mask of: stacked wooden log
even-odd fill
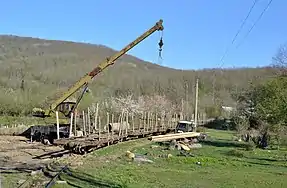
[[[200,133],[196,132],[184,132],[186,133],[181,133],[169,134],[156,136],[152,136],[148,139],[154,142],[160,142],[173,140],[185,138],[191,138],[200,136]]]

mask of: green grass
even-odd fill
[[[25,117],[21,117],[5,116],[0,116],[0,125],[4,125],[11,126],[13,124],[20,124],[24,122],[27,123],[33,123],[33,121],[29,118]]]
[[[20,173],[14,172],[16,173],[10,172],[12,173],[0,173],[1,182],[0,187],[7,188],[16,188],[21,186],[22,187],[38,187],[39,183],[41,184],[41,182],[39,180],[43,181],[42,176],[38,175],[32,176],[27,173]]]
[[[56,118],[50,117],[43,119],[44,118],[34,117],[16,116],[1,116],[0,114],[0,128],[4,126],[11,127],[16,127],[20,125],[30,126],[33,125],[43,125],[52,124],[56,123]],[[61,119],[60,118],[60,123],[63,122],[64,122],[65,118]],[[68,118],[67,120],[69,120]]]
[[[61,179],[65,180],[70,184],[66,185],[57,185],[54,187],[71,187],[75,186],[86,187],[163,187],[167,188],[182,187],[260,187],[287,187],[287,181],[286,177],[287,173],[286,150],[261,150],[257,149],[250,151],[246,150],[246,144],[232,141],[232,132],[222,131],[207,130],[210,136],[209,140],[199,149],[190,151],[196,157],[191,157],[177,156],[178,151],[161,150],[165,147],[151,148],[151,144],[148,140],[131,141],[99,150],[90,155],[83,160],[84,164],[76,169],[71,169],[71,175],[61,174]],[[147,164],[140,164],[133,162],[129,162],[125,157],[125,151],[130,150],[136,153],[148,153],[148,157],[155,163]],[[173,158],[161,158],[160,155],[169,153],[173,154]],[[201,165],[195,164],[201,161]]]

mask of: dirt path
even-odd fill
[[[44,164],[48,162],[48,160],[46,159],[34,159],[32,158],[49,152],[59,151],[61,148],[54,146],[48,146],[44,145],[41,143],[29,143],[28,139],[24,137],[18,136],[0,136],[0,168],[1,172],[3,172],[13,170],[21,171],[25,172],[29,172],[33,170],[37,169],[43,165]]]
[[[42,155],[48,153],[62,150],[62,148],[55,146],[47,146],[42,144],[38,142],[30,143],[27,138],[18,136],[0,136],[0,172],[7,175],[2,177],[3,184],[13,188],[16,185],[20,185],[17,182],[24,180],[28,180],[30,176],[31,172],[35,172],[37,170],[54,161],[53,159],[34,159],[34,157]],[[75,155],[67,156],[63,158],[59,158],[56,160],[60,165],[69,164],[70,167],[75,168],[81,167],[83,164],[88,163],[92,160],[94,161],[96,156],[97,159],[92,166],[96,165],[96,166],[115,159],[124,154],[127,150],[131,150],[136,147],[140,147],[146,144],[147,140],[133,140],[126,143],[119,143],[115,145],[123,145],[119,151],[115,152],[113,149],[114,145],[102,150],[103,153],[99,155],[95,154],[88,154],[84,156],[79,155]],[[42,187],[50,179],[39,174],[40,176],[33,181],[33,187]],[[16,173],[21,172],[24,176],[14,176],[11,174],[16,174]]]

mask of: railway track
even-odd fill
[[[106,132],[103,132],[99,134],[91,134],[87,136],[79,137],[68,138],[64,138],[57,140],[55,140],[53,144],[59,146],[63,147],[63,149],[57,152],[47,153],[43,155],[34,157],[38,159],[51,158],[63,157],[65,155],[78,154],[83,155],[91,152],[95,150],[122,142],[142,138],[149,137],[153,135],[157,135],[171,133],[176,130],[173,128],[159,128],[157,129],[144,130],[132,131],[133,130],[128,131],[124,131],[119,136],[119,133],[114,134]],[[47,188],[51,188],[56,182],[60,177],[61,173],[65,173],[65,175],[71,175],[69,168],[72,162],[75,164],[76,160],[69,163],[64,165],[56,162],[52,162],[48,164],[44,167],[41,170],[46,177],[50,179],[45,186]],[[26,185],[30,183],[25,183],[18,188],[29,187]],[[29,182],[29,178],[25,181]],[[80,156],[77,160],[81,159]]]
[[[144,130],[132,131],[133,130],[127,131],[123,131],[121,134],[117,133],[102,132],[101,134],[91,134],[87,136],[83,137],[71,138],[67,138],[56,140],[54,141],[54,145],[63,147],[64,149],[76,154],[85,154],[97,149],[124,141],[155,135],[166,134],[171,132],[175,132],[175,128],[159,128],[157,129]]]

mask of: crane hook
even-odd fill
[[[162,50],[162,47],[164,44],[161,36],[159,43],[158,42],[159,48],[159,57],[162,58],[161,54]]]

